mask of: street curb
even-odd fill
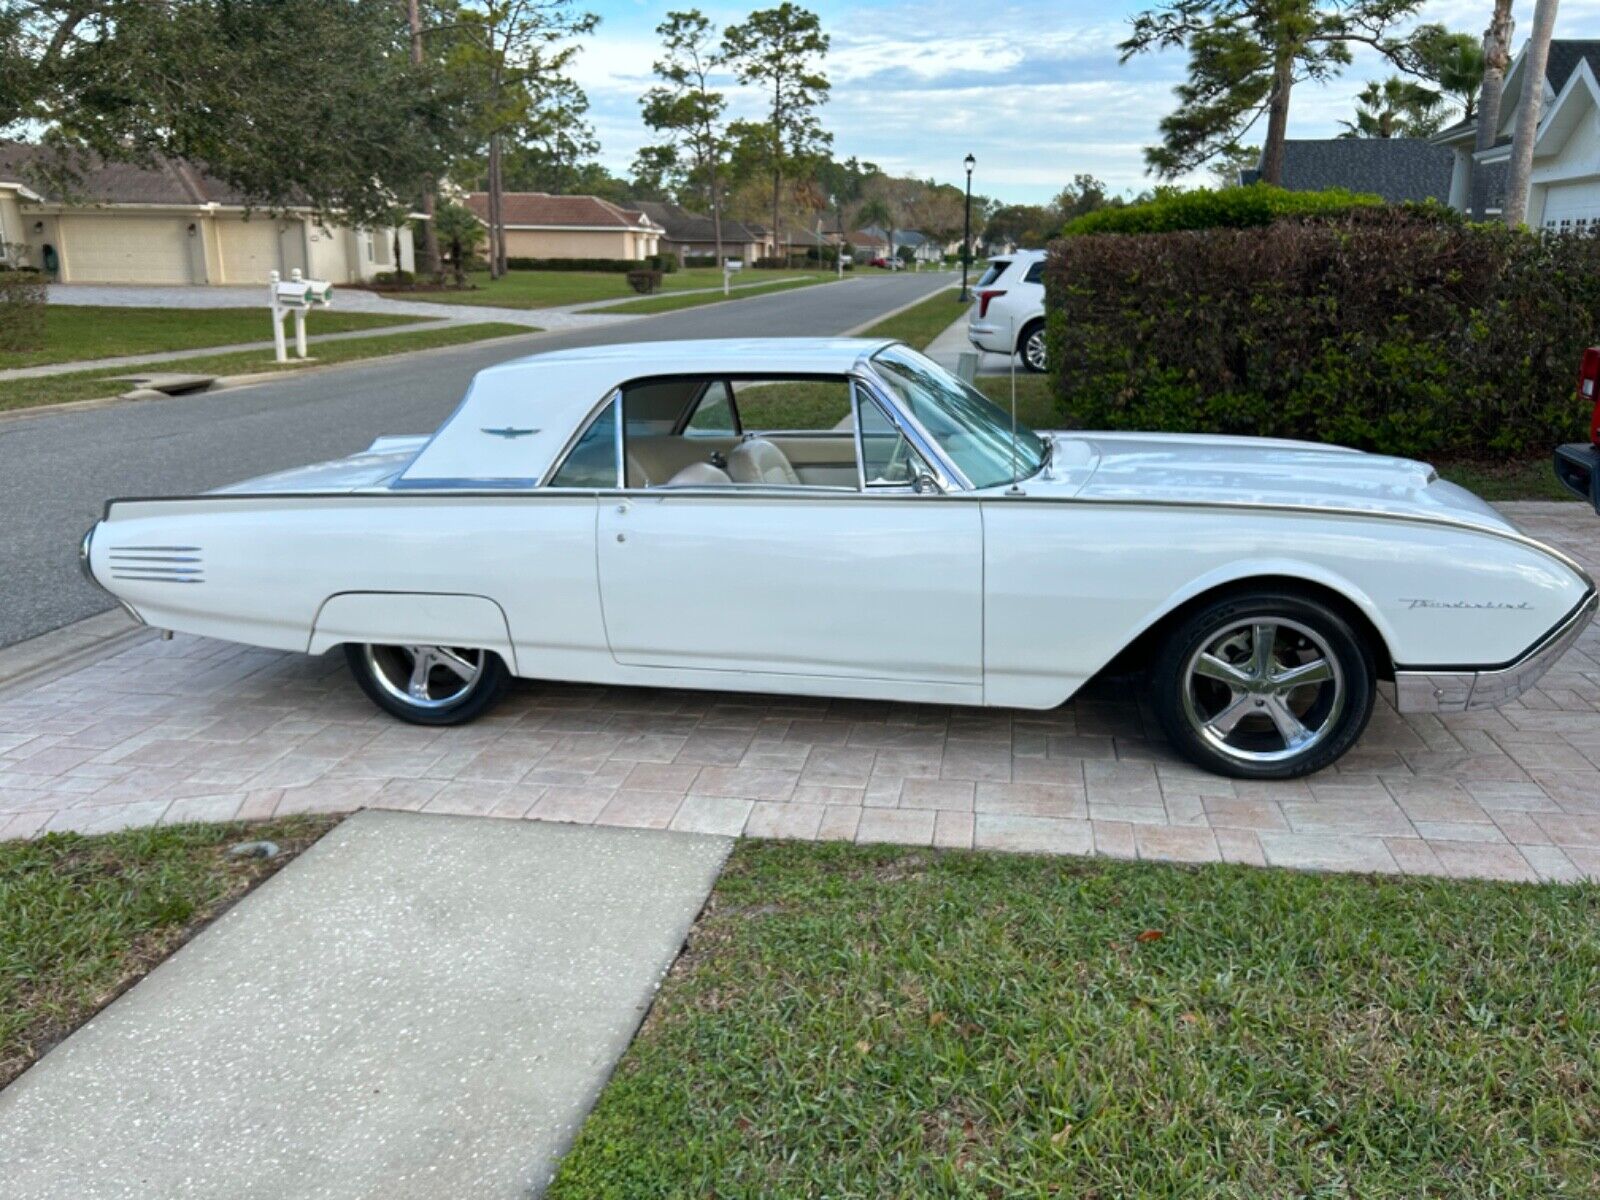
[[[958,286],[952,283],[946,287],[937,289],[885,313],[880,314],[845,331],[838,336],[847,338],[856,336],[868,328],[890,319],[923,303],[944,291],[950,290]]]
[[[561,330],[531,329],[525,333],[511,334],[445,346],[430,347],[338,363],[302,367],[294,370],[216,377],[213,386],[205,391],[176,396],[131,396],[124,394],[98,398],[39,405],[0,411],[0,422],[47,416],[54,414],[97,409],[111,406],[215,395],[267,383],[345,369],[368,366],[418,356],[440,353],[565,332]]]
[[[76,671],[123,648],[158,636],[158,631],[137,623],[121,608],[113,609],[0,649],[0,694],[9,698]]]

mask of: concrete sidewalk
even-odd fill
[[[9,1200],[287,1200],[300,1197],[519,1198],[538,1196],[630,1040],[720,871],[730,839],[667,833],[372,812],[348,819],[0,1093],[0,1192]]]
[[[567,307],[533,309],[441,303],[397,299],[353,287],[335,290],[334,303],[336,310],[429,318],[458,323],[506,322],[548,330],[579,329],[636,320],[638,316],[581,313]],[[55,284],[49,285],[49,304],[121,307],[213,308],[261,308],[265,314],[264,286],[218,286]]]
[[[924,353],[931,359],[952,372],[956,371],[960,357],[964,353],[977,352],[967,338],[968,310],[962,309],[958,317],[925,348]],[[987,376],[1008,374],[1012,364],[1005,354],[980,352],[980,359],[978,373]],[[1017,372],[1020,377],[1027,374],[1018,360]]]

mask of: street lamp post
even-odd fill
[[[972,176],[975,165],[975,157],[970,153],[965,157],[964,164],[966,172],[966,189],[963,244],[962,249],[962,283],[959,302],[967,303],[971,300],[968,286],[968,273],[971,256],[971,196]]]

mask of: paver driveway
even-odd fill
[[[33,690],[0,698],[0,836],[28,836],[47,829],[105,830],[135,824],[375,807],[779,837],[877,840],[965,847],[1526,879],[1600,878],[1600,628],[1593,628],[1536,690],[1508,708],[1448,716],[1400,715],[1383,701],[1362,742],[1332,771],[1291,783],[1243,783],[1204,774],[1178,761],[1161,739],[1151,715],[1123,688],[1102,685],[1070,705],[1047,713],[526,683],[487,720],[438,731],[402,725],[376,711],[354,686],[337,654],[315,659],[192,638],[148,640]],[[1564,547],[1600,574],[1600,521],[1576,503],[1511,506],[1523,528]]]

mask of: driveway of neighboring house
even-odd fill
[[[539,1195],[640,1022],[709,892],[731,843],[725,838],[366,812],[338,826],[0,1093],[0,1194],[20,1200],[90,1200],[279,1197],[524,1198]]]
[[[523,682],[488,719],[449,730],[402,725],[376,711],[352,683],[339,654],[313,658],[182,636],[163,643],[151,636],[0,702],[0,838],[63,829],[93,832],[140,824],[380,808],[756,836],[884,841],[952,847],[1536,880],[1600,879],[1600,626],[1593,627],[1532,692],[1508,707],[1448,715],[1401,714],[1382,701],[1361,743],[1332,769],[1297,782],[1241,782],[1203,773],[1175,758],[1146,708],[1124,687],[1101,687],[1056,711],[1032,712]],[[1577,503],[1506,506],[1523,529],[1600,568],[1594,516]]]
[[[524,309],[431,303],[423,301],[393,299],[359,288],[336,288],[333,304],[341,310],[436,318],[457,323],[507,322],[547,330],[579,329],[621,323],[638,317],[578,312],[568,308]],[[266,287],[54,284],[48,288],[50,304],[132,307],[199,308],[266,307]],[[316,315],[314,310],[308,318],[308,329],[315,332]]]

